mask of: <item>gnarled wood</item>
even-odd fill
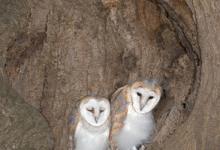
[[[47,120],[53,133],[55,150],[66,149],[68,140],[68,116],[80,98],[87,95],[98,95],[108,97],[118,88],[132,81],[153,78],[159,80],[163,87],[164,94],[159,105],[155,111],[158,130],[153,145],[148,145],[148,149],[216,149],[219,145],[219,120],[217,116],[219,104],[217,100],[219,96],[219,81],[218,77],[220,62],[218,49],[219,45],[218,31],[219,25],[219,2],[215,1],[183,0],[87,0],[28,0],[18,1],[0,0],[0,70],[8,79],[10,84],[26,102],[36,108]]]

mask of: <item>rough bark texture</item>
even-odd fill
[[[198,92],[198,96],[193,110],[188,120],[178,128],[174,135],[169,138],[163,145],[164,146],[159,149],[168,150],[172,149],[185,150],[189,149],[194,150],[218,150],[220,147],[220,120],[219,116],[220,110],[220,100],[219,102],[220,94],[220,82],[219,78],[220,68],[220,51],[219,53],[220,41],[219,35],[220,27],[220,21],[219,23],[220,15],[220,2],[216,0],[211,1],[207,0],[202,1],[198,0],[193,0],[192,2],[188,1],[191,6],[194,16],[195,20],[198,30],[198,35],[199,45],[201,49],[202,70],[201,73],[201,84]]]
[[[2,75],[9,80],[8,84],[30,105],[27,110],[35,108],[46,118],[52,131],[54,142],[53,146],[55,150],[66,150],[68,142],[68,116],[77,101],[82,97],[88,95],[97,95],[110,97],[111,93],[119,87],[136,80],[156,78],[161,84],[164,90],[163,98],[155,111],[158,131],[155,136],[154,143],[147,145],[148,149],[180,149],[217,150],[220,146],[220,121],[218,116],[220,109],[218,100],[220,87],[218,76],[220,61],[218,48],[220,44],[218,33],[220,28],[219,21],[220,3],[216,0],[211,1],[207,0],[202,1],[196,0],[82,0],[12,0],[0,0],[0,70]],[[39,129],[39,135],[49,140],[49,133]],[[0,142],[5,138],[0,133]],[[52,143],[48,142],[45,147],[50,147]],[[42,120],[42,124],[46,124],[46,120]],[[6,143],[7,150],[11,148]],[[0,131],[5,127],[0,126]],[[46,141],[42,140],[43,146]],[[24,133],[30,134],[28,130]],[[5,102],[1,100],[1,105]],[[9,106],[5,107],[10,110]]]
[[[1,76],[0,79],[0,120],[1,118],[0,125],[0,150],[13,150],[11,149],[19,150],[47,150],[53,148],[53,142],[50,129],[46,121],[43,117],[37,110],[25,103],[23,99],[13,90]]]

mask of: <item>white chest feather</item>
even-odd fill
[[[128,111],[128,114],[126,119],[124,123],[124,126],[117,136],[115,137],[118,143],[117,143],[119,150],[127,150],[134,146],[138,146],[137,145],[149,142],[152,134],[154,130],[154,120],[153,116],[151,112],[146,114],[139,114],[135,112],[131,111]]]
[[[108,128],[105,130],[101,132],[97,131],[90,131],[84,127],[83,127],[81,123],[79,123],[76,130],[75,137],[75,150],[107,150],[108,146],[108,142],[109,130]]]

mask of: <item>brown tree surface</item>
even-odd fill
[[[31,117],[41,118],[42,116],[46,119],[40,119],[43,125],[48,123],[50,131],[46,124],[43,128],[37,123],[32,126],[27,125],[30,130],[23,128],[13,128],[3,122],[11,119],[1,109],[0,114],[0,134],[0,145],[9,150],[13,148],[5,140],[4,130],[13,130],[18,133],[29,134],[32,130],[38,133],[39,138],[44,137],[31,147],[31,141],[35,142],[36,138],[13,137],[14,132],[8,132],[7,139],[15,145],[19,145],[21,141],[29,141],[29,149],[40,149],[41,144],[49,149],[62,150],[67,149],[68,139],[68,116],[81,97],[92,94],[110,98],[111,94],[118,88],[132,81],[147,79],[157,79],[162,85],[164,93],[160,103],[155,111],[157,130],[153,144],[147,145],[147,149],[178,150],[218,150],[220,146],[220,104],[218,100],[220,96],[220,79],[218,75],[220,71],[220,53],[218,49],[220,45],[220,1],[214,0],[104,0],[0,0],[0,71],[2,82],[0,92],[6,88],[22,97],[26,103],[21,100],[25,107],[21,110],[5,105],[4,97],[0,96],[0,106],[19,115],[13,116],[18,119],[26,116],[19,111],[32,111]],[[8,96],[16,103],[17,98]],[[24,118],[31,123],[33,118]],[[54,142],[50,142],[52,133]],[[23,127],[23,122],[17,122]]]

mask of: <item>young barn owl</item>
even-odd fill
[[[145,143],[150,142],[151,136],[154,130],[154,118],[152,112],[153,108],[157,105],[160,99],[161,95],[161,88],[156,82],[152,81],[144,81],[142,82],[136,82],[130,85],[125,86],[119,89],[113,94],[111,102],[112,102],[112,126],[110,136],[111,144],[113,150],[117,149],[120,150],[136,150],[138,146]]]
[[[108,142],[110,126],[110,104],[108,100],[104,98],[92,97],[87,97],[81,100],[78,110],[74,115],[71,115],[70,119],[70,123],[69,150],[107,150],[109,147],[109,142]]]

